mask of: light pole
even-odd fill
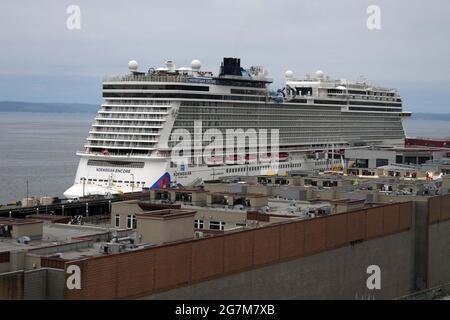
[[[132,192],[134,192],[134,175],[135,174],[131,173],[132,179]]]
[[[29,195],[29,183],[27,178],[26,183],[26,205],[28,208],[28,203],[29,203],[28,199]]]

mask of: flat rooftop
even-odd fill
[[[56,223],[54,224],[44,223],[43,228],[43,235],[41,240],[32,240],[27,244],[22,244],[17,242],[17,239],[8,238],[4,237],[0,237],[0,252],[7,251],[28,250],[63,244],[80,241],[82,237],[97,234],[104,233],[109,230],[106,228],[61,224]],[[24,222],[29,222],[30,219],[25,219]]]

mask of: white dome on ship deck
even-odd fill
[[[201,62],[199,60],[195,59],[191,61],[191,69],[194,70],[199,70],[201,67]]]
[[[288,79],[293,79],[294,75],[293,71],[291,70],[287,70],[285,73],[285,77]]]
[[[138,69],[138,65],[137,61],[133,60],[132,60],[128,62],[128,66],[129,70],[136,71]]]
[[[321,70],[317,70],[315,74],[317,78],[322,78],[324,76],[324,72]]]

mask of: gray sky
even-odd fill
[[[202,61],[203,69],[217,72],[222,56],[239,56],[243,66],[264,65],[275,82],[274,88],[282,85],[285,71],[290,68],[299,77],[319,69],[334,78],[356,79],[363,74],[371,83],[397,87],[404,98],[406,110],[429,112],[450,112],[450,1],[446,0],[340,0],[271,0],[222,0],[110,1],[82,0],[0,0],[0,100],[100,103],[101,99],[101,82],[103,75],[126,73],[129,59],[136,59],[143,69],[160,66],[168,59],[174,60],[177,66],[188,66],[192,59],[196,58]],[[70,30],[66,28],[67,7],[74,4],[81,8],[81,30]],[[379,5],[381,12],[381,30],[369,30],[366,25],[368,5]]]

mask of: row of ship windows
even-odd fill
[[[331,122],[337,122],[341,123],[346,122],[354,122],[355,120],[380,121],[399,120],[398,114],[393,116],[388,118],[386,114],[372,115],[368,116],[363,114],[352,114],[348,116],[345,114],[339,117],[326,114],[305,115],[301,114],[291,115],[271,115],[251,114],[240,115],[236,114],[212,114],[204,113],[200,114],[196,113],[187,114],[181,111],[177,116],[177,121],[185,121],[189,120],[191,121],[200,120],[231,121],[242,121],[250,119],[255,123],[258,121],[284,121],[307,122],[311,120],[316,120]]]
[[[92,147],[97,147],[95,146],[102,147],[146,147],[150,148],[155,146],[155,142],[121,142],[113,141],[115,142],[109,141],[88,141],[87,146]]]
[[[139,98],[175,98],[198,99],[225,100],[231,100],[254,101],[266,101],[266,97],[239,96],[237,95],[213,95],[211,94],[207,95],[203,94],[199,94],[171,93],[143,93],[135,92],[131,93],[127,92],[103,92],[103,98],[121,98],[126,97]]]
[[[104,90],[114,89],[119,90],[173,90],[194,91],[209,91],[210,88],[208,86],[182,85],[141,85],[134,84],[130,85],[103,85]],[[236,89],[233,88],[229,91],[233,94],[258,95],[265,95],[267,94],[265,90]]]
[[[316,110],[320,109],[327,110],[341,110],[335,106],[328,106],[306,105],[294,105],[294,103],[290,104],[277,105],[269,104],[245,104],[237,102],[223,103],[225,102],[203,101],[181,101],[181,107],[215,107],[215,109],[224,108],[231,108],[235,109],[238,108],[242,108],[246,110],[254,110],[256,109],[261,110],[265,109],[271,111],[269,110],[274,110],[275,112],[290,110],[296,111],[301,110]]]
[[[356,134],[355,129],[359,132],[365,133],[369,132],[390,131],[403,131],[401,125],[396,126],[386,127],[375,127],[371,128],[361,127],[355,127],[350,129],[341,127],[331,128],[326,127],[305,129],[299,128],[287,128],[288,130],[284,130],[278,133],[279,138],[282,139],[286,137],[293,137],[297,135],[306,136],[306,135],[323,133],[328,134],[333,134],[337,132],[341,133]],[[222,136],[228,140],[233,140],[235,136],[230,132],[227,136],[227,132],[221,131]],[[248,138],[254,138],[253,140],[258,138],[257,132],[253,137],[252,132],[246,132],[245,129],[242,129],[244,135],[247,134]],[[211,140],[205,138],[204,144],[207,145],[209,144]],[[194,135],[191,130],[190,135],[194,137]],[[268,132],[267,134],[268,136],[272,133]],[[238,131],[235,135],[239,135]],[[174,143],[178,143],[178,141],[174,141]]]
[[[134,119],[137,121],[127,121],[121,120],[107,119],[109,120],[103,119],[97,119],[97,124],[102,125],[100,124],[111,125],[122,125],[135,126],[139,126],[139,125],[148,127],[149,126],[161,127],[161,122],[143,121],[139,121],[139,119]]]
[[[285,131],[296,131],[300,128],[305,128],[307,132],[311,128],[325,126],[328,128],[340,128],[347,122],[319,121],[314,122],[302,121],[297,121],[289,123],[288,121],[278,122],[275,120],[271,121],[268,126],[267,121],[263,126],[256,120],[253,121],[202,121],[202,127],[205,129],[213,128],[234,129],[241,129],[246,130],[250,128],[258,130],[267,129],[267,130],[276,129],[282,129]],[[348,126],[353,128],[364,127],[376,128],[380,126],[377,123],[368,121],[365,124],[361,121],[357,123],[348,122]],[[193,121],[176,121],[174,127],[177,128],[188,129],[188,130],[194,126]],[[400,122],[392,122],[392,126],[396,126]],[[384,126],[388,124],[383,124]]]
[[[109,106],[103,106],[101,111],[126,112],[167,112],[168,108],[164,108],[146,107],[141,107],[137,108],[137,107]]]
[[[111,133],[118,134],[122,133],[139,134],[150,134],[155,135],[159,133],[159,129],[142,129],[132,128],[128,129],[120,128],[103,128],[95,127],[91,130],[93,134],[100,133],[98,134],[104,133]]]
[[[144,93],[140,92],[103,92],[103,98],[122,98],[126,97],[137,98],[169,98],[203,99],[218,100],[234,100],[268,102],[268,98],[264,97],[244,96],[234,95],[227,95],[211,94],[207,95],[203,94],[196,94],[192,93],[188,94],[184,93],[154,93],[148,92]],[[349,102],[341,100],[334,100],[318,99],[313,101],[314,104],[345,105],[349,103],[352,105],[386,106],[397,107],[401,107],[401,103],[376,102],[374,101],[351,101]],[[295,99],[295,103],[306,103],[306,99]]]
[[[328,93],[344,93],[360,95],[378,96],[382,96],[395,97],[396,94],[392,92],[380,92],[376,91],[358,90],[350,90],[332,89],[328,89]]]
[[[122,84],[118,85],[114,84],[115,85],[104,84],[103,87],[104,90],[114,89],[131,90],[173,90],[196,91],[209,91],[209,86],[186,85],[174,85],[170,84],[166,85],[152,84],[153,85],[141,84]]]
[[[236,168],[230,168],[226,169],[226,173],[237,173],[249,171],[254,171],[267,170],[271,168],[271,166],[269,165],[263,165],[261,166],[255,166]],[[284,169],[289,168],[300,168],[302,164],[298,163],[293,163],[291,164],[280,164],[279,163],[278,168]]]
[[[113,180],[112,180],[113,183],[120,183],[133,184],[145,185],[145,182],[135,181],[134,182],[132,181]],[[103,179],[89,179],[86,181],[91,182],[104,182],[106,183],[110,181],[111,180]]]
[[[246,108],[216,108],[194,107],[184,107],[179,109],[180,114],[205,114],[228,115],[235,115],[239,116],[243,114],[246,115],[267,115],[269,116],[280,115],[281,112],[283,116],[288,116],[299,115],[300,112],[314,116],[326,115],[335,116],[340,116],[341,110],[312,110],[290,109],[264,108],[258,107]]]
[[[149,115],[135,114],[126,114],[100,113],[97,117],[98,119],[105,118],[110,119],[108,118],[121,119],[163,119],[166,117],[163,115],[153,114]]]
[[[249,105],[241,106],[232,105],[212,108],[203,106],[186,106],[182,103],[181,106],[180,111],[184,113],[190,113],[197,114],[195,113],[205,112],[217,114],[231,113],[234,114],[249,114],[262,113],[270,115],[277,115],[282,111],[284,115],[298,115],[298,111],[303,111],[306,113],[313,115],[332,115],[339,116],[341,112],[341,108],[335,108],[332,110],[324,110],[322,107],[318,108],[306,109],[302,107],[295,108],[275,107],[266,107],[263,105]],[[368,107],[354,107],[350,106],[349,109],[368,111],[394,111],[399,112],[403,109],[400,107],[372,108]]]
[[[134,105],[157,106],[170,106],[171,102],[172,101],[154,100],[138,100],[132,99],[134,100],[128,99],[113,99],[115,100],[108,99],[104,99],[104,103],[101,105],[106,106],[116,106],[131,105],[136,106]]]
[[[144,162],[139,162],[111,161],[99,160],[89,159],[87,165],[90,166],[111,167],[117,167],[136,168],[144,168]]]
[[[379,113],[367,115],[363,113],[347,113],[339,115],[339,114],[322,113],[312,114],[292,114],[282,115],[276,114],[272,115],[268,114],[261,114],[260,112],[256,112],[253,114],[237,114],[232,112],[219,114],[205,112],[199,113],[187,113],[182,111],[177,114],[177,120],[220,120],[229,119],[234,121],[239,120],[245,117],[251,117],[254,121],[268,119],[271,121],[279,120],[283,120],[287,117],[292,120],[294,116],[300,119],[297,121],[316,121],[318,120],[328,122],[339,122],[339,123],[360,121],[380,121],[384,122],[389,121],[400,121],[399,115],[394,113],[392,114]]]
[[[348,105],[346,104],[352,105],[356,105],[375,106],[394,107],[401,108],[401,103],[396,103],[380,102],[370,101],[366,102],[362,101],[349,101],[349,103],[347,103],[347,101],[324,100],[314,100],[314,104],[325,104],[344,105]]]

